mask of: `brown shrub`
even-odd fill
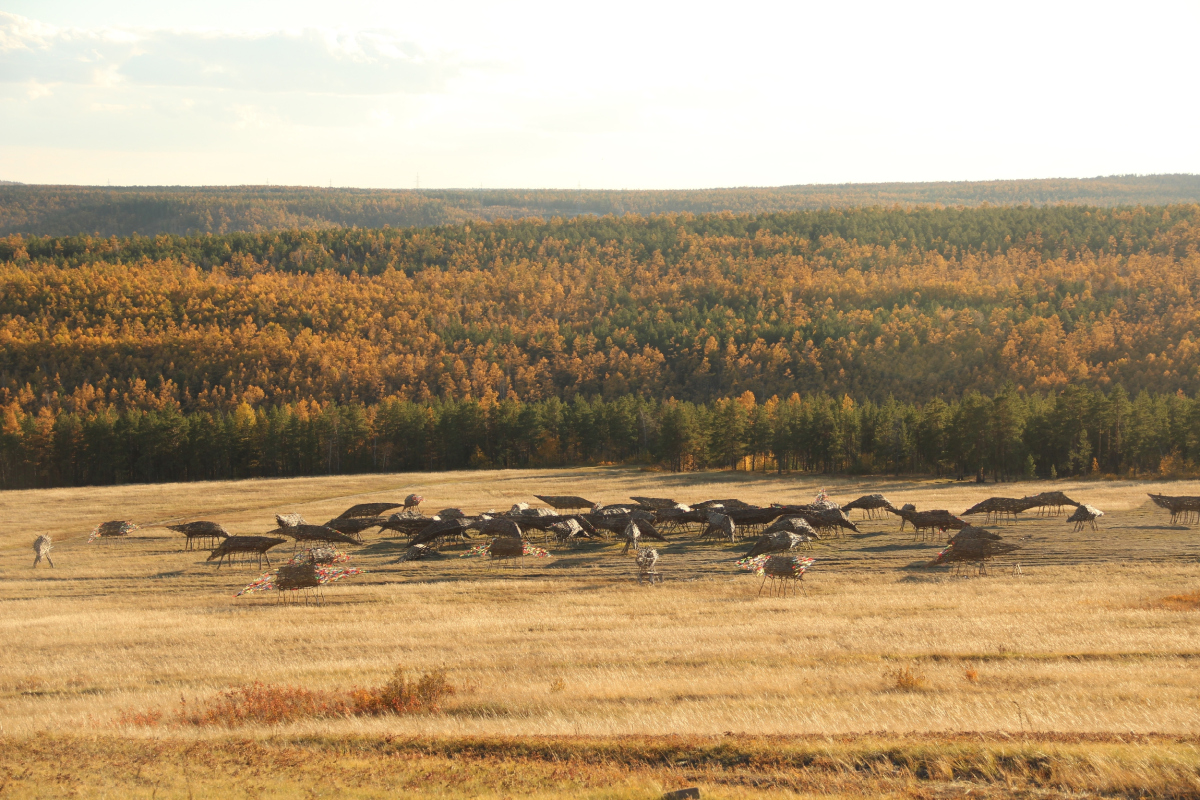
[[[914,691],[922,689],[928,685],[924,674],[917,671],[911,667],[903,667],[884,673],[884,678],[888,680],[892,688],[903,691]]]
[[[402,667],[397,667],[390,680],[382,686],[373,688],[354,688],[346,692],[311,690],[302,687],[255,683],[226,690],[190,706],[182,697],[177,714],[169,721],[175,725],[236,727],[249,724],[274,725],[305,719],[363,715],[404,714],[439,711],[442,700],[455,691],[442,670],[436,670],[411,681],[407,678]],[[120,726],[156,727],[164,718],[163,711],[152,710],[147,712],[123,711],[114,722]]]
[[[444,671],[439,669],[421,676],[417,681],[411,681],[406,678],[403,668],[398,666],[389,682],[374,689],[352,689],[348,696],[352,713],[361,715],[400,714],[439,710],[441,701],[447,696],[454,693],[454,689],[447,681]]]

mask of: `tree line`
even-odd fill
[[[390,269],[412,274],[430,268],[445,270],[485,267],[498,260],[561,261],[570,265],[598,255],[616,254],[644,261],[656,256],[669,266],[687,262],[701,243],[730,255],[840,257],[840,245],[938,254],[942,258],[1021,251],[1048,260],[1058,257],[1080,258],[1100,254],[1124,256],[1141,253],[1185,256],[1196,219],[1196,204],[1108,209],[1067,205],[966,208],[918,208],[872,207],[750,214],[675,214],[503,219],[498,221],[405,228],[289,228],[222,235],[41,236],[16,234],[0,237],[0,260],[69,267],[171,260],[205,269],[224,267],[250,272],[265,269],[307,274],[329,269],[344,274],[379,275]],[[873,268],[878,260],[868,256],[852,267]]]
[[[973,477],[981,472],[996,480],[1095,474],[1172,475],[1189,472],[1200,453],[1200,398],[1177,394],[1129,396],[1121,386],[1107,392],[1074,385],[1058,393],[1023,393],[1010,386],[992,396],[973,392],[951,402],[936,397],[923,403],[854,401],[849,395],[799,394],[757,402],[752,393],[701,403],[625,395],[614,400],[577,396],[568,402],[555,397],[537,401],[453,399],[424,402],[393,398],[374,405],[308,402],[254,407],[245,402],[230,410],[185,411],[171,401],[158,408],[113,407],[83,413],[66,408],[23,411],[15,401],[4,408],[0,431],[0,489],[381,472],[639,463],[674,470],[720,468],[788,472],[915,474]]]
[[[661,191],[647,190],[388,190],[263,186],[223,187],[110,187],[0,185],[0,235],[15,233],[61,236],[89,233],[103,235],[222,234],[287,229],[422,227],[514,218],[733,212],[737,214],[785,213],[804,209],[928,205],[959,206],[1080,204],[1098,206],[1158,205],[1200,202],[1200,175],[1129,175],[1077,179],[855,184]]]

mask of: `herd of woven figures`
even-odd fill
[[[667,498],[632,497],[633,503],[601,505],[577,496],[535,496],[550,508],[517,503],[507,512],[488,511],[472,517],[453,507],[428,517],[418,511],[424,497],[410,494],[403,503],[369,503],[356,505],[322,525],[307,524],[299,514],[276,514],[277,529],[264,536],[230,535],[219,522],[197,521],[165,527],[185,535],[185,550],[208,546],[218,567],[237,558],[270,562],[268,551],[292,539],[301,551],[277,571],[273,588],[319,590],[324,582],[322,566],[345,558],[336,545],[363,545],[362,534],[373,527],[412,536],[407,549],[395,563],[416,561],[475,532],[492,539],[487,545],[474,550],[498,563],[545,551],[529,546],[534,533],[563,545],[618,536],[626,542],[622,554],[634,553],[641,582],[661,582],[658,550],[642,546],[645,541],[668,542],[666,535],[700,529],[700,539],[736,542],[740,536],[757,535],[757,539],[739,565],[771,581],[772,593],[793,592],[813,559],[795,554],[820,539],[859,531],[848,512],[858,510],[871,520],[893,514],[920,539],[949,535],[948,545],[929,565],[953,565],[961,572],[986,573],[986,562],[1020,549],[1019,544],[1003,541],[1001,534],[970,524],[961,518],[983,514],[988,522],[999,522],[1035,508],[1042,514],[1057,515],[1066,507],[1076,508],[1068,519],[1077,533],[1089,525],[1094,531],[1102,510],[1073,501],[1061,492],[1049,492],[1023,498],[989,498],[956,516],[945,510],[917,511],[911,503],[896,509],[882,494],[867,495],[841,506],[821,495],[812,504],[756,506],[734,499],[710,500],[688,506]],[[1172,524],[1200,522],[1200,497],[1176,497],[1150,494],[1153,504],[1170,511]],[[123,537],[138,527],[129,521],[110,521],[96,527],[90,540]],[[51,565],[52,540],[43,534],[34,541],[35,567],[44,559]]]

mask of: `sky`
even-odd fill
[[[1195,101],[1200,2],[886,2],[593,3],[323,0],[0,0],[0,180],[95,185],[215,185],[270,184],[372,187],[690,188],[864,182],[1063,177],[1200,171],[1200,105]]]

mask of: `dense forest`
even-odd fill
[[[997,476],[1187,471],[1200,456],[1200,345],[1196,332],[1200,273],[1200,204],[1148,207],[1021,206],[968,209],[874,208],[763,214],[682,214],[502,220],[416,229],[344,229],[126,238],[8,236],[0,240],[0,477],[4,487],[380,470],[629,462],[668,466],[970,474],[982,468]]]
[[[948,206],[1081,204],[1094,206],[1159,205],[1200,202],[1200,175],[1153,175],[1066,179],[819,185],[667,191],[621,190],[371,190],[306,187],[92,187],[0,184],[0,235],[15,233],[60,236],[88,233],[102,236],[216,234],[292,229],[423,227],[536,216],[555,217],[733,212],[740,215],[868,206]]]
[[[1172,476],[1189,473],[1200,454],[1200,400],[1178,394],[1129,397],[1121,386],[1109,392],[1072,386],[1059,393],[1020,393],[1011,388],[989,397],[974,392],[956,401],[857,403],[848,396],[794,395],[758,403],[752,393],[704,404],[646,399],[629,394],[611,401],[577,395],[573,400],[466,399],[417,402],[396,397],[374,405],[305,402],[189,412],[162,396],[146,395],[140,403],[41,405],[32,413],[10,402],[0,425],[0,488],[287,476],[378,471],[411,471],[496,467],[538,467],[606,463],[659,465],[671,469],[723,468],[854,473],[917,473],[973,478],[979,469],[998,480],[1097,474]]]

